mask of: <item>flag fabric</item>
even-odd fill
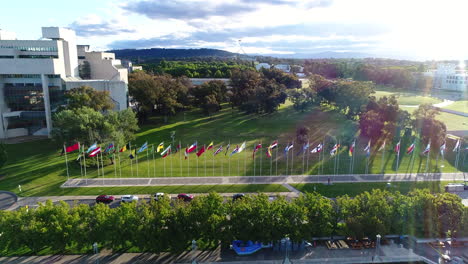
[[[297,152],[296,156],[298,156],[309,148],[309,144],[308,142],[304,144],[302,148],[301,148],[299,152]]]
[[[115,144],[111,143],[105,148],[104,153],[107,153],[113,150],[111,149],[114,149],[114,145]]]
[[[202,146],[198,152],[196,154],[199,158],[205,151],[205,146]]]
[[[194,151],[195,149],[196,151],[197,146],[197,142],[194,142],[193,144],[186,149],[186,153],[188,154]]]
[[[460,148],[461,144],[460,139],[458,139],[453,150],[453,152],[458,152]]]
[[[400,147],[401,141],[399,141],[396,145],[394,151],[398,153],[399,155],[400,151]]]
[[[431,144],[430,142],[429,142],[426,147],[424,151],[421,153],[424,155],[428,154],[430,152]]]
[[[336,154],[340,146],[340,144],[335,144],[331,151],[330,150],[330,155],[332,156]]]
[[[413,152],[415,148],[415,143],[412,143],[407,149],[406,153],[409,154],[413,153]]]
[[[189,154],[188,152],[188,148],[186,148],[184,153],[185,159],[187,159]]]
[[[230,146],[230,144],[228,144],[226,148],[225,156],[226,156],[229,150]]]
[[[323,148],[323,144],[321,143],[319,143],[315,148],[311,150],[311,153],[317,153],[321,152]]]
[[[129,157],[130,159],[134,159],[136,155],[136,150],[134,150],[130,153]]]
[[[355,142],[354,140],[352,144],[349,148],[349,156],[352,157],[353,155],[354,150],[355,146]]]
[[[167,156],[171,153],[171,145],[169,145],[166,149],[161,152],[161,155],[163,158]]]
[[[208,150],[212,149],[214,144],[212,141],[208,146],[207,149]]]
[[[97,143],[96,142],[90,146],[86,152],[87,153],[88,153],[97,148]]]
[[[272,156],[272,152],[270,151],[278,146],[278,143],[276,139],[267,149],[266,152],[266,156],[269,158],[273,157]]]
[[[235,154],[239,152],[239,147],[237,144],[236,147],[231,153],[230,155],[231,157],[234,153]]]
[[[158,153],[162,150],[164,149],[164,142],[162,142],[158,145],[157,149],[157,153]]]
[[[238,152],[236,153],[239,153],[243,151],[246,147],[246,142],[242,142],[244,143],[238,148]]]
[[[384,150],[386,145],[386,141],[384,139],[383,145],[382,143],[381,147],[377,150],[380,151]]]
[[[446,142],[444,142],[440,147],[440,153],[443,157],[446,149]]]
[[[179,143],[176,147],[175,152],[176,153],[181,149],[181,145]]]
[[[138,150],[136,153],[138,154],[139,153],[147,149],[148,147],[148,145],[146,141]]]
[[[77,159],[75,160],[78,161],[81,159],[82,155],[81,151],[78,155]]]
[[[371,141],[370,139],[367,145],[364,150],[366,152],[366,156],[368,157],[370,156],[371,146]]]
[[[70,152],[77,150],[81,147],[80,146],[79,142],[77,143],[76,143],[72,145],[65,148],[65,150],[67,153]]]
[[[89,153],[89,157],[93,157],[100,153],[101,152],[101,148],[99,147],[96,148]]]
[[[284,151],[285,155],[287,155],[289,151],[289,150],[293,148],[293,143],[287,143],[289,144],[285,147]]]
[[[125,145],[118,151],[121,152],[125,152],[127,149],[127,145]]]
[[[215,156],[216,155],[222,151],[223,150],[222,145],[214,152],[213,156],[214,155]]]
[[[262,148],[262,146],[263,145],[260,144],[256,145],[253,151],[253,158],[255,158],[255,154],[258,149]]]
[[[266,151],[266,156],[269,158],[273,157],[272,156],[271,149],[269,146]]]

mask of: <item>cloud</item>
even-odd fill
[[[78,36],[86,37],[97,36],[107,36],[118,35],[122,33],[135,33],[136,30],[120,21],[116,19],[112,19],[107,21],[103,21],[100,17],[93,15],[89,15],[85,17],[71,23],[69,27],[75,31]]]
[[[272,6],[285,5],[308,9],[312,8],[329,6],[333,0],[242,0],[226,2],[217,1],[185,0],[160,0],[156,1],[144,0],[137,0],[123,5],[123,9],[133,13],[140,14],[152,19],[168,19],[191,20],[205,19],[211,17],[227,17],[252,12],[266,5]]]

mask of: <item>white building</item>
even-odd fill
[[[42,40],[16,40],[15,34],[4,34],[0,32],[0,84],[0,138],[6,138],[30,135],[49,135],[52,128],[52,114],[58,106],[65,104],[64,92],[73,88],[86,85],[102,91],[108,91],[116,106],[116,110],[126,109],[128,104],[128,74],[127,69],[122,67],[113,53],[97,52],[90,52],[87,45],[77,45],[74,31],[69,29],[54,27],[42,27]]]
[[[255,66],[257,71],[258,71],[263,68],[268,69],[272,68],[271,67],[268,63],[260,63]]]
[[[440,64],[437,66],[437,70],[426,72],[425,75],[433,77],[433,88],[438,89],[455,91],[466,92],[468,89],[468,75],[467,71],[463,70],[457,70],[457,65],[453,64]]]
[[[277,64],[279,65],[275,65],[274,68],[278,69],[286,73],[290,73],[291,69],[291,66],[287,64]]]

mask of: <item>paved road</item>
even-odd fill
[[[354,182],[389,182],[412,181],[459,181],[468,178],[468,173],[430,173],[428,174],[422,173],[402,174],[365,174],[325,175],[302,175],[280,176],[228,176],[224,177],[220,176],[208,177],[172,177],[150,178],[99,178],[85,179],[81,178],[71,179],[67,181],[61,186],[62,188],[75,187],[105,187],[128,186],[159,186],[182,185],[193,185],[244,184],[282,184],[305,183],[326,183],[330,180],[332,182],[341,182],[345,183]]]

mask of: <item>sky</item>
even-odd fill
[[[466,33],[468,1],[464,0],[283,0],[78,0],[27,0],[23,1],[10,1],[1,4],[0,29],[16,32],[18,39],[39,39],[41,35],[40,26],[60,26],[75,29],[79,44],[89,44],[93,50],[136,48],[213,48],[242,53],[298,57],[325,52],[347,52],[368,54],[372,56],[424,60],[439,60],[448,59],[455,60],[468,59],[468,34]]]

